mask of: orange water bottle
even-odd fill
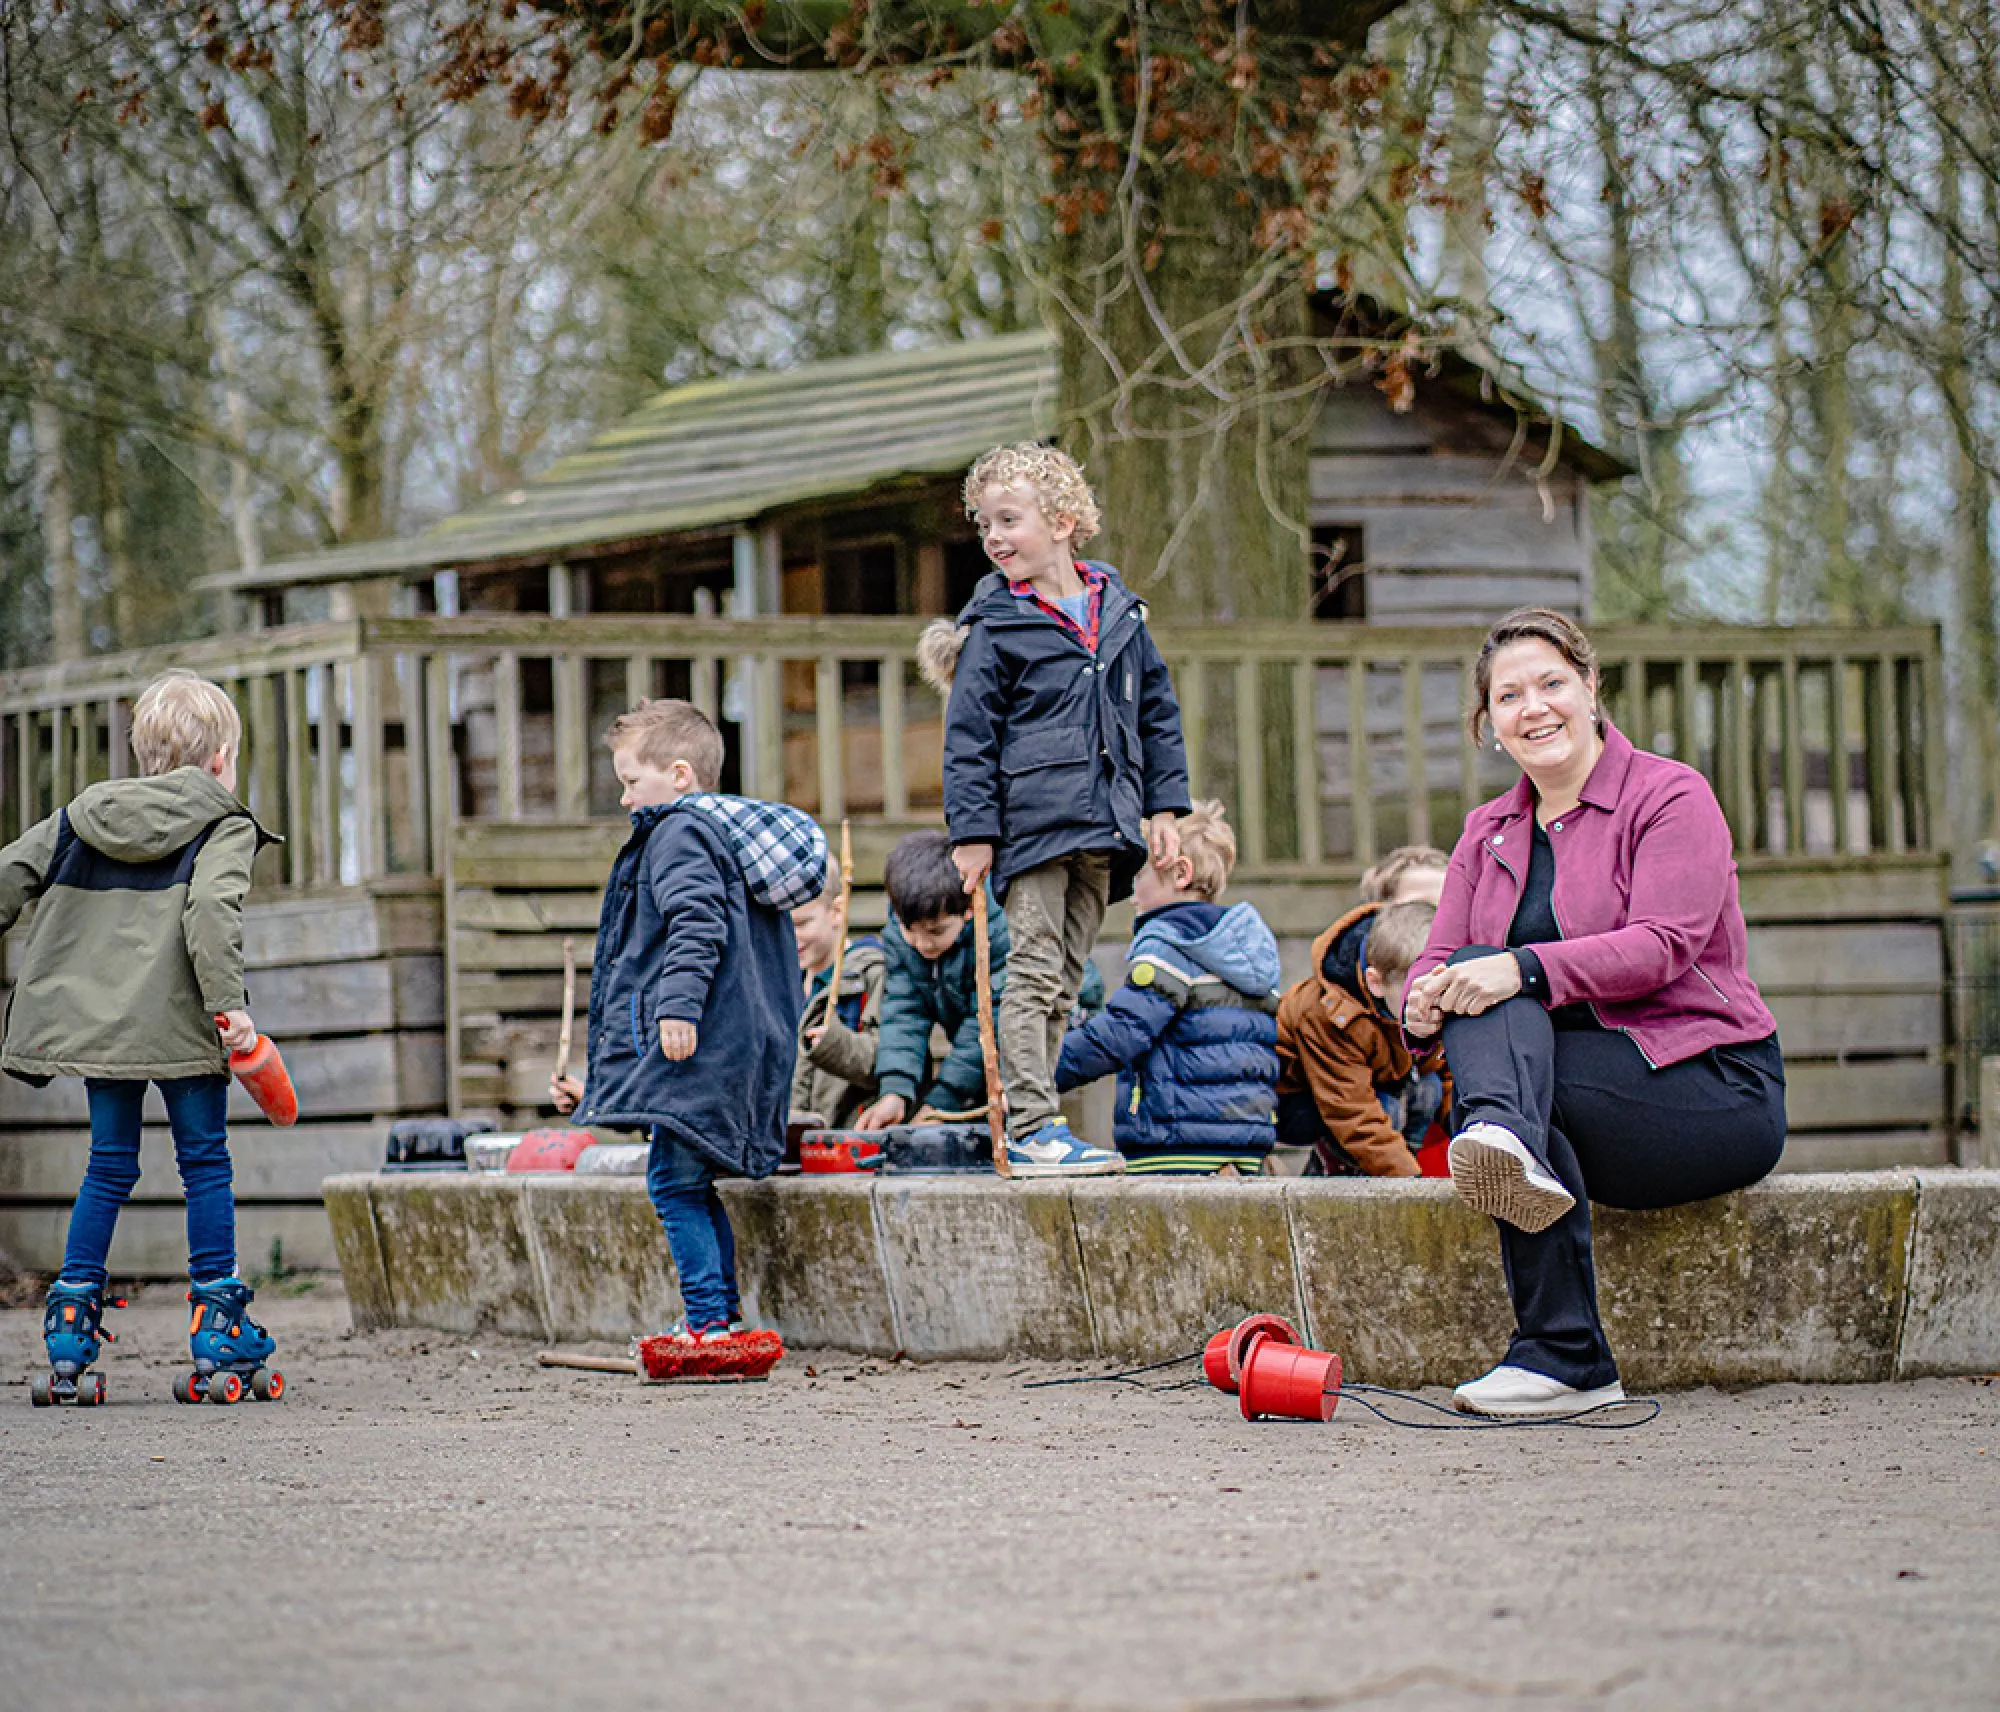
[[[269,1120],[276,1126],[289,1127],[297,1122],[298,1106],[296,1092],[276,1045],[260,1032],[249,1049],[231,1053],[229,1062],[231,1070]],[[218,1027],[224,1019],[217,1017]]]

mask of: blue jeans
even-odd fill
[[[733,1229],[714,1185],[719,1169],[706,1157],[661,1126],[652,1127],[647,1177],[648,1192],[661,1220],[679,1277],[686,1323],[696,1330],[734,1320],[740,1313]]]
[[[227,1144],[226,1114],[229,1080],[225,1075],[159,1080],[176,1149],[177,1161],[186,1197],[190,1277],[204,1282],[234,1274],[236,1262],[232,1167]],[[61,1278],[101,1285],[107,1281],[106,1262],[118,1216],[140,1177],[139,1150],[146,1081],[86,1079],[92,1145],[85,1176],[72,1212]]]

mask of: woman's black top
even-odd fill
[[[1547,1005],[1550,987],[1532,945],[1558,941],[1564,937],[1552,909],[1555,858],[1552,841],[1540,821],[1531,817],[1532,835],[1530,860],[1520,899],[1507,936],[1507,948],[1514,950],[1522,971],[1523,993]],[[1550,1021],[1556,1029],[1601,1029],[1602,1025],[1585,1001],[1549,1008]]]
[[[1558,941],[1564,937],[1553,911],[1555,855],[1552,841],[1541,823],[1531,817],[1532,837],[1529,868],[1507,938],[1507,947],[1513,951],[1521,968],[1523,994],[1547,1005],[1550,986],[1532,945]],[[1776,1033],[1757,1040],[1710,1049],[1724,1072],[1749,1073],[1760,1086],[1783,1086],[1782,1056]],[[1558,1030],[1603,1029],[1587,1001],[1547,1008],[1551,1024]]]

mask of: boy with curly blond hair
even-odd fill
[[[988,879],[1006,906],[1013,940],[996,1024],[1008,1098],[1009,1164],[1015,1176],[1089,1175],[1123,1170],[1121,1155],[1076,1139],[1059,1113],[1053,1069],[1107,904],[1126,896],[1149,859],[1166,865],[1179,857],[1177,817],[1189,810],[1187,771],[1178,707],[1167,670],[1146,626],[1146,609],[1109,564],[1077,560],[1074,550],[1099,531],[1101,517],[1079,464],[1058,449],[1030,444],[996,447],[972,464],[963,495],[993,569],[978,585],[955,625],[941,620],[927,631],[919,656],[930,680],[949,692],[944,755],[945,810],[956,864],[968,894]]]

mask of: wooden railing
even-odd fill
[[[159,669],[184,664],[229,686],[246,721],[242,789],[262,822],[286,837],[259,880],[292,889],[440,871],[453,822],[571,820],[617,814],[617,786],[599,734],[614,714],[643,695],[685,695],[719,721],[730,741],[729,788],[796,801],[830,823],[847,814],[882,835],[938,814],[943,706],[910,664],[918,621],[900,618],[475,617],[360,619],[260,632],[0,676],[0,831],[10,838],[90,781],[129,772],[130,701]],[[1351,871],[1401,842],[1450,843],[1468,806],[1502,789],[1515,775],[1503,756],[1471,746],[1463,727],[1467,669],[1478,631],[1162,623],[1155,632],[1178,684],[1196,791],[1229,804],[1246,876]],[[1598,629],[1605,706],[1636,742],[1693,761],[1715,784],[1744,862],[1824,857],[1843,865],[1938,854],[1944,826],[1939,645],[1934,630],[1637,629]]]

